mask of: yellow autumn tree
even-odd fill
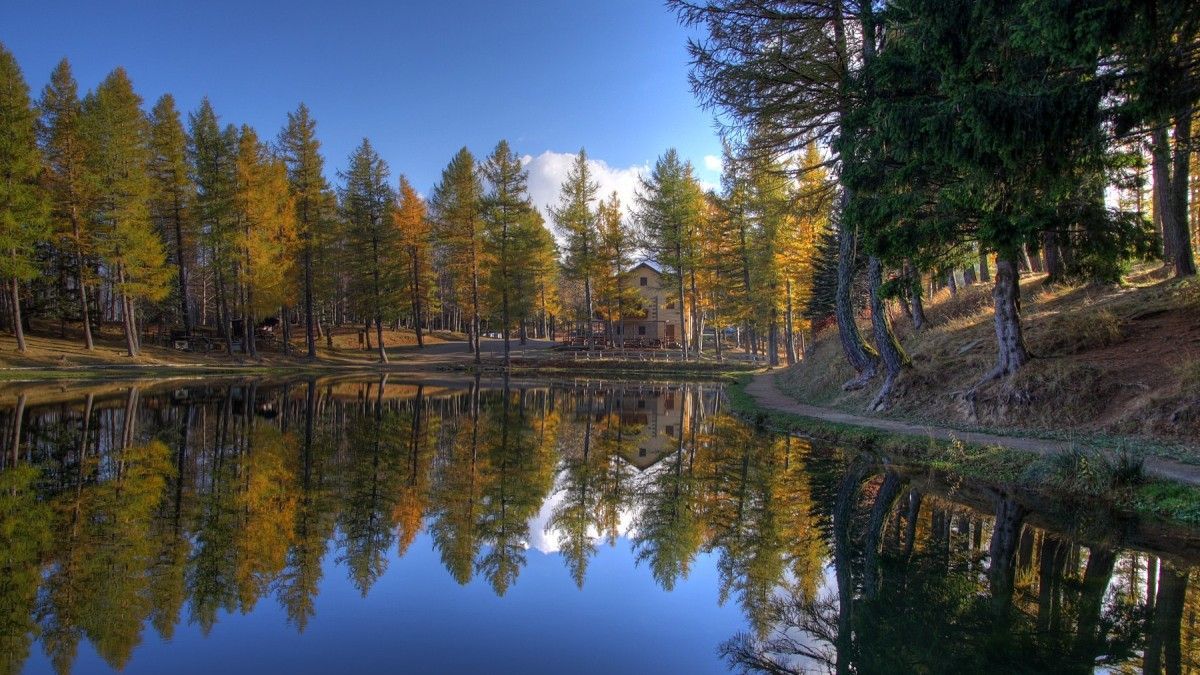
[[[298,242],[293,203],[284,162],[273,156],[249,126],[243,126],[240,136],[236,167],[237,188],[235,202],[239,222],[238,243],[241,256],[238,279],[242,289],[242,306],[246,329],[246,344],[251,355],[256,354],[253,328],[259,318],[281,309],[294,300],[295,252]]]
[[[427,215],[426,204],[403,174],[399,180],[399,198],[393,211],[393,221],[399,236],[399,243],[404,255],[405,281],[411,305],[412,321],[418,347],[424,347],[422,325],[432,302],[435,280],[430,259],[432,231],[432,224]]]
[[[799,180],[791,200],[793,205],[791,221],[786,229],[778,251],[779,267],[784,281],[785,335],[788,363],[793,365],[797,359],[797,345],[802,351],[807,328],[799,314],[799,309],[808,305],[813,292],[814,265],[820,233],[828,228],[830,213],[827,184],[828,178],[820,152],[814,143],[809,143],[800,162]]]

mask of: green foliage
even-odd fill
[[[397,246],[398,234],[391,219],[396,196],[390,186],[390,172],[387,164],[365,137],[350,157],[348,169],[341,174],[345,184],[339,191],[340,208],[345,224],[346,252],[350,282],[350,296],[364,317],[379,321],[395,318],[401,306],[400,291],[403,280],[396,265],[392,264],[391,257]]]
[[[140,107],[141,101],[124,70],[118,68],[106,78],[94,93],[88,95],[83,104],[85,124],[91,150],[88,158],[95,196],[91,212],[96,250],[110,271],[118,291],[135,299],[158,301],[166,297],[174,273],[168,265],[162,240],[151,221],[150,204],[155,188],[149,172],[151,158],[149,124]]]
[[[0,44],[0,278],[9,281],[27,281],[38,275],[39,270],[34,263],[35,245],[47,236],[48,199],[38,182],[42,172],[42,162],[36,135],[37,115],[29,96],[29,90],[14,56]]]
[[[531,214],[533,208],[527,193],[527,176],[519,157],[510,148],[506,141],[500,140],[492,154],[481,164],[480,172],[489,186],[480,203],[483,224],[482,235],[482,251],[487,261],[487,304],[501,329],[506,331],[514,327],[513,320],[518,317],[517,310],[523,303],[522,295],[530,289],[521,284],[521,275],[517,272],[524,263],[520,255],[523,251],[532,250],[534,245],[530,240],[540,229],[544,230],[540,216],[535,219]]]

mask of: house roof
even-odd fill
[[[629,274],[640,268],[645,267],[656,273],[661,274],[662,272],[657,262],[652,260],[643,260],[628,270]]]

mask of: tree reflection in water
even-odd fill
[[[60,672],[69,671],[85,639],[115,669],[129,663],[148,626],[167,639],[184,619],[209,632],[222,612],[248,612],[272,595],[298,632],[308,626],[325,573],[339,568],[363,596],[424,531],[448,572],[461,585],[478,578],[501,596],[518,583],[533,541],[551,541],[574,585],[585,589],[590,563],[604,546],[631,546],[638,564],[666,591],[688,577],[699,556],[712,556],[717,572],[716,602],[740,607],[747,627],[717,648],[733,670],[776,672],[1042,671],[1087,672],[1099,667],[1120,671],[1181,672],[1197,667],[1194,533],[1148,527],[1084,509],[1056,517],[1064,505],[914,473],[859,453],[815,450],[801,439],[763,434],[724,412],[719,385],[621,383],[556,385],[483,381],[407,383],[384,376],[365,379],[314,379],[277,383],[242,381],[179,389],[125,385],[75,396],[17,396],[0,416],[0,672],[19,672],[36,643]]]

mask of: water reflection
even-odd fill
[[[1186,671],[1196,668],[1195,533],[1117,519],[1090,509],[1063,514],[1062,506],[901,470],[855,454],[815,450],[802,440],[759,433],[723,411],[720,387],[707,384],[402,382],[381,378],[230,383],[185,387],[123,386],[86,394],[17,395],[2,413],[4,443],[0,461],[0,656],[4,672],[20,672],[36,647],[59,672],[70,672],[84,640],[115,670],[129,664],[148,629],[169,640],[181,624],[197,625],[207,635],[222,615],[277,603],[296,632],[310,624],[327,573],[344,574],[364,597],[421,535],[428,537],[447,574],[462,585],[480,579],[501,597],[519,584],[532,550],[557,553],[575,586],[586,588],[590,564],[604,546],[626,547],[664,592],[673,590],[702,558],[715,564],[714,606],[735,603],[746,628],[719,645],[693,644],[736,670],[777,672],[1044,671]]]

